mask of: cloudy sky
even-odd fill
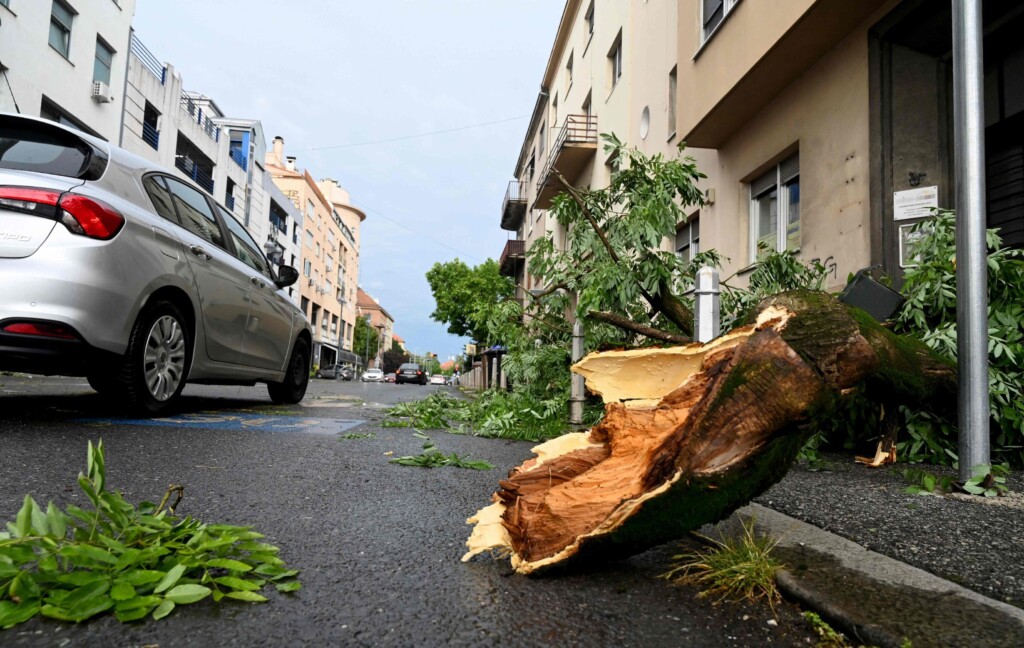
[[[558,0],[221,0],[138,0],[134,25],[138,37],[159,58],[176,66],[186,89],[210,95],[228,116],[261,119],[268,140],[279,134],[285,139],[285,151],[316,178],[333,177],[350,191],[353,203],[368,214],[362,230],[360,284],[394,316],[397,332],[415,352],[433,351],[443,358],[459,353],[464,341],[446,333],[446,327],[429,319],[434,305],[424,274],[436,262],[459,258],[471,265],[499,256],[509,234],[499,228],[501,200],[512,174],[564,3]]]

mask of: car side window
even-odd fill
[[[222,248],[226,248],[221,231],[206,199],[200,192],[176,180],[169,178],[164,178],[173,196],[173,200],[181,219],[181,225],[198,236]]]
[[[230,214],[218,206],[219,211],[226,224],[234,246],[234,255],[242,262],[268,277],[272,277],[268,263],[258,246],[241,224]]]
[[[171,195],[161,177],[157,176],[149,176],[144,179],[143,183],[147,193],[153,203],[156,213],[165,219],[177,224],[181,224],[174,209]]]

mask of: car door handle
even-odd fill
[[[251,282],[261,288],[265,286],[264,282],[258,277],[254,276],[253,275],[250,279]]]
[[[195,255],[203,258],[207,260],[212,259],[212,256],[205,252],[203,248],[197,245],[190,246],[190,251]]]

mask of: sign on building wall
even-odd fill
[[[932,215],[932,209],[938,208],[938,186],[931,186],[902,191],[894,192],[894,220],[899,221],[928,217]]]

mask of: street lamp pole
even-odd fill
[[[341,372],[338,367],[340,363],[341,353],[343,349],[343,337],[345,328],[344,313],[345,305],[347,304],[347,300],[343,294],[339,301],[341,308],[339,320],[338,343],[338,347],[335,370],[335,380],[340,382],[340,376]]]

